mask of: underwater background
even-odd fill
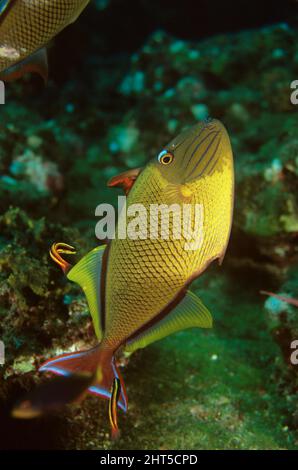
[[[6,104],[0,106],[0,337],[6,347],[5,365],[0,366],[0,449],[293,449],[298,448],[298,366],[291,364],[291,342],[298,339],[298,308],[259,292],[263,289],[298,299],[298,106],[291,102],[291,83],[298,78],[298,3],[294,1],[221,1],[93,0],[76,23],[55,38],[49,49],[50,76],[46,88],[38,77],[30,76],[6,86]],[[223,266],[212,265],[192,286],[213,314],[215,326],[211,331],[193,329],[181,332],[123,359],[121,368],[129,394],[129,414],[120,413],[121,437],[117,442],[110,442],[105,401],[90,397],[81,405],[32,421],[16,421],[10,418],[10,408],[16,400],[42,380],[36,369],[44,360],[66,351],[89,348],[95,341],[85,298],[79,289],[65,281],[47,253],[53,241],[62,240],[79,248],[81,256],[99,243],[94,234],[96,206],[103,201],[116,204],[119,191],[106,188],[108,179],[126,169],[142,166],[185,127],[209,116],[220,119],[228,129],[234,151],[236,183],[234,220],[231,239]]]

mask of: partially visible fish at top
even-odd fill
[[[5,81],[14,80],[29,72],[38,73],[46,82],[48,74],[47,56],[45,46],[60,32],[67,26],[75,21],[88,4],[90,0],[0,0],[0,78]]]
[[[202,224],[203,236],[199,244],[190,249],[186,249],[187,233],[176,239],[171,229],[168,237],[155,237],[121,238],[116,230],[115,238],[91,251],[72,267],[61,255],[76,253],[73,246],[63,243],[57,243],[52,246],[51,257],[62,269],[68,279],[79,284],[86,294],[98,345],[86,351],[68,353],[48,361],[39,369],[63,376],[49,382],[30,394],[14,407],[13,416],[20,418],[31,418],[67,403],[81,401],[87,393],[96,394],[109,400],[109,416],[113,437],[118,435],[117,406],[126,412],[127,400],[124,383],[117,366],[117,357],[121,351],[131,353],[171,334],[187,328],[212,328],[212,316],[200,298],[189,290],[190,285],[216,258],[221,263],[224,257],[230,234],[233,210],[234,184],[233,158],[229,137],[225,128],[218,120],[198,124],[183,132],[157,153],[156,157],[142,169],[131,170],[111,179],[109,186],[121,186],[127,195],[127,210],[135,204],[140,204],[149,211],[153,204],[171,206],[174,202],[179,209],[188,203],[192,209],[198,204],[203,210]],[[158,216],[158,234],[163,226]],[[148,217],[149,226],[153,223]]]

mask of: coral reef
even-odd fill
[[[88,310],[86,304],[78,298],[78,292],[70,287],[57,272],[56,268],[49,258],[48,248],[56,237],[73,242],[78,242],[78,247],[82,244],[75,229],[65,229],[58,225],[46,222],[45,218],[34,220],[27,216],[25,212],[18,208],[10,208],[0,218],[1,241],[0,248],[0,276],[1,280],[0,297],[0,336],[5,345],[5,368],[0,369],[2,381],[0,396],[2,400],[6,393],[6,386],[10,379],[23,378],[23,374],[31,371],[35,371],[41,357],[49,354],[49,350],[60,345],[63,339],[63,347],[73,347],[75,338],[83,340],[85,330],[88,326]],[[79,331],[75,332],[77,324],[81,324]]]
[[[34,77],[7,87],[6,105],[1,108],[0,151],[0,208],[2,215],[0,219],[0,337],[6,343],[6,363],[1,368],[0,398],[4,407],[3,419],[9,430],[1,446],[18,447],[13,435],[29,430],[31,435],[24,447],[76,448],[241,449],[289,449],[298,447],[297,389],[297,368],[289,364],[290,340],[298,337],[297,310],[294,306],[276,305],[258,293],[264,289],[297,297],[298,225],[298,112],[290,100],[290,84],[298,71],[297,32],[284,23],[269,27],[196,41],[178,39],[160,30],[153,33],[139,50],[131,55],[107,59],[78,52],[83,64],[71,80],[57,72],[56,44],[51,50],[50,59],[54,67],[48,88],[44,91]],[[189,331],[180,333],[135,354],[130,360],[130,368],[124,368],[130,401],[129,415],[121,419],[122,437],[117,443],[110,443],[106,421],[106,405],[91,397],[83,405],[31,423],[16,423],[8,417],[9,404],[41,377],[34,372],[41,361],[59,352],[90,346],[94,339],[86,304],[80,291],[64,281],[56,266],[52,266],[47,253],[52,242],[59,241],[72,243],[83,253],[94,245],[95,208],[101,201],[116,203],[117,191],[106,188],[106,180],[125,169],[141,166],[152,157],[183,128],[209,116],[220,118],[229,130],[235,154],[236,186],[235,216],[231,242],[222,269],[215,266],[193,286],[214,314],[215,328],[213,332]],[[107,2],[97,1],[99,10],[108,8]]]

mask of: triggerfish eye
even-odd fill
[[[166,150],[162,150],[158,156],[158,162],[164,165],[169,165],[174,159],[174,155]]]

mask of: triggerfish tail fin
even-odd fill
[[[63,354],[47,361],[41,366],[39,370],[43,372],[48,371],[58,375],[68,376],[72,374],[86,373],[91,375],[95,375],[99,362],[99,358],[100,354],[99,350],[99,346],[85,351],[80,351],[69,353]]]
[[[32,418],[40,415],[44,412],[59,408],[69,403],[80,402],[88,393],[100,396],[109,400],[109,415],[113,437],[118,436],[117,411],[117,406],[126,412],[127,408],[127,398],[124,384],[116,365],[112,352],[101,348],[98,346],[86,351],[80,351],[61,355],[49,360],[40,367],[40,371],[47,372],[51,372],[60,376],[59,379],[51,380],[37,388],[34,392],[23,399],[21,403],[16,406],[13,411],[13,416],[19,418]],[[67,390],[69,386],[72,390]]]

